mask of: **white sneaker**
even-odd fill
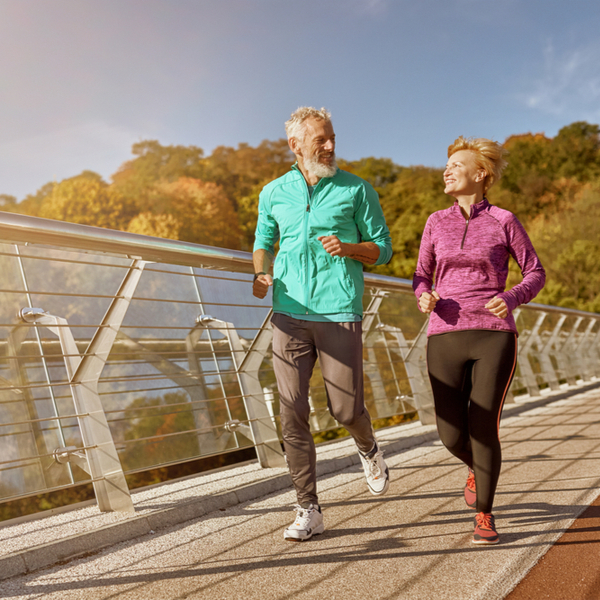
[[[292,541],[304,541],[309,539],[314,535],[323,533],[324,529],[323,516],[318,506],[311,504],[308,508],[304,508],[299,505],[294,506],[297,513],[294,523],[287,528],[284,533],[284,539]]]
[[[369,489],[373,495],[382,495],[386,493],[389,487],[389,470],[383,458],[383,451],[376,447],[376,452],[370,458],[363,455],[359,449],[359,454],[362,464]]]

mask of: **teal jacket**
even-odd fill
[[[331,178],[324,178],[319,181],[310,199],[306,182],[298,167],[294,165],[290,172],[268,184],[260,194],[258,219],[255,237],[254,251],[261,249],[274,253],[274,245],[279,240],[281,245],[274,264],[273,291],[273,311],[301,314],[363,313],[362,299],[364,288],[363,263],[347,257],[333,257],[325,251],[318,237],[335,234],[343,243],[373,242],[380,248],[380,254],[376,264],[386,264],[392,256],[391,239],[376,192],[370,184],[356,175],[340,170]]]

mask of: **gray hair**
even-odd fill
[[[292,113],[290,119],[285,124],[285,128],[288,139],[295,138],[301,141],[303,141],[305,133],[305,121],[310,117],[326,121],[331,123],[331,113],[324,108],[319,110],[313,107],[299,107],[296,111]]]

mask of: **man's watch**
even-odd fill
[[[254,274],[253,282],[261,275],[267,275],[267,273],[265,272],[259,272]]]

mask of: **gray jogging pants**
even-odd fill
[[[331,414],[353,437],[358,447],[363,453],[368,453],[374,447],[375,439],[370,417],[364,403],[362,335],[362,322],[314,322],[295,319],[276,312],[272,317],[273,333],[273,365],[279,391],[281,422],[285,450],[292,480],[300,505],[318,504],[316,477],[316,451],[309,424],[310,409],[308,400],[310,380],[317,357],[319,360],[328,398],[328,407]]]

